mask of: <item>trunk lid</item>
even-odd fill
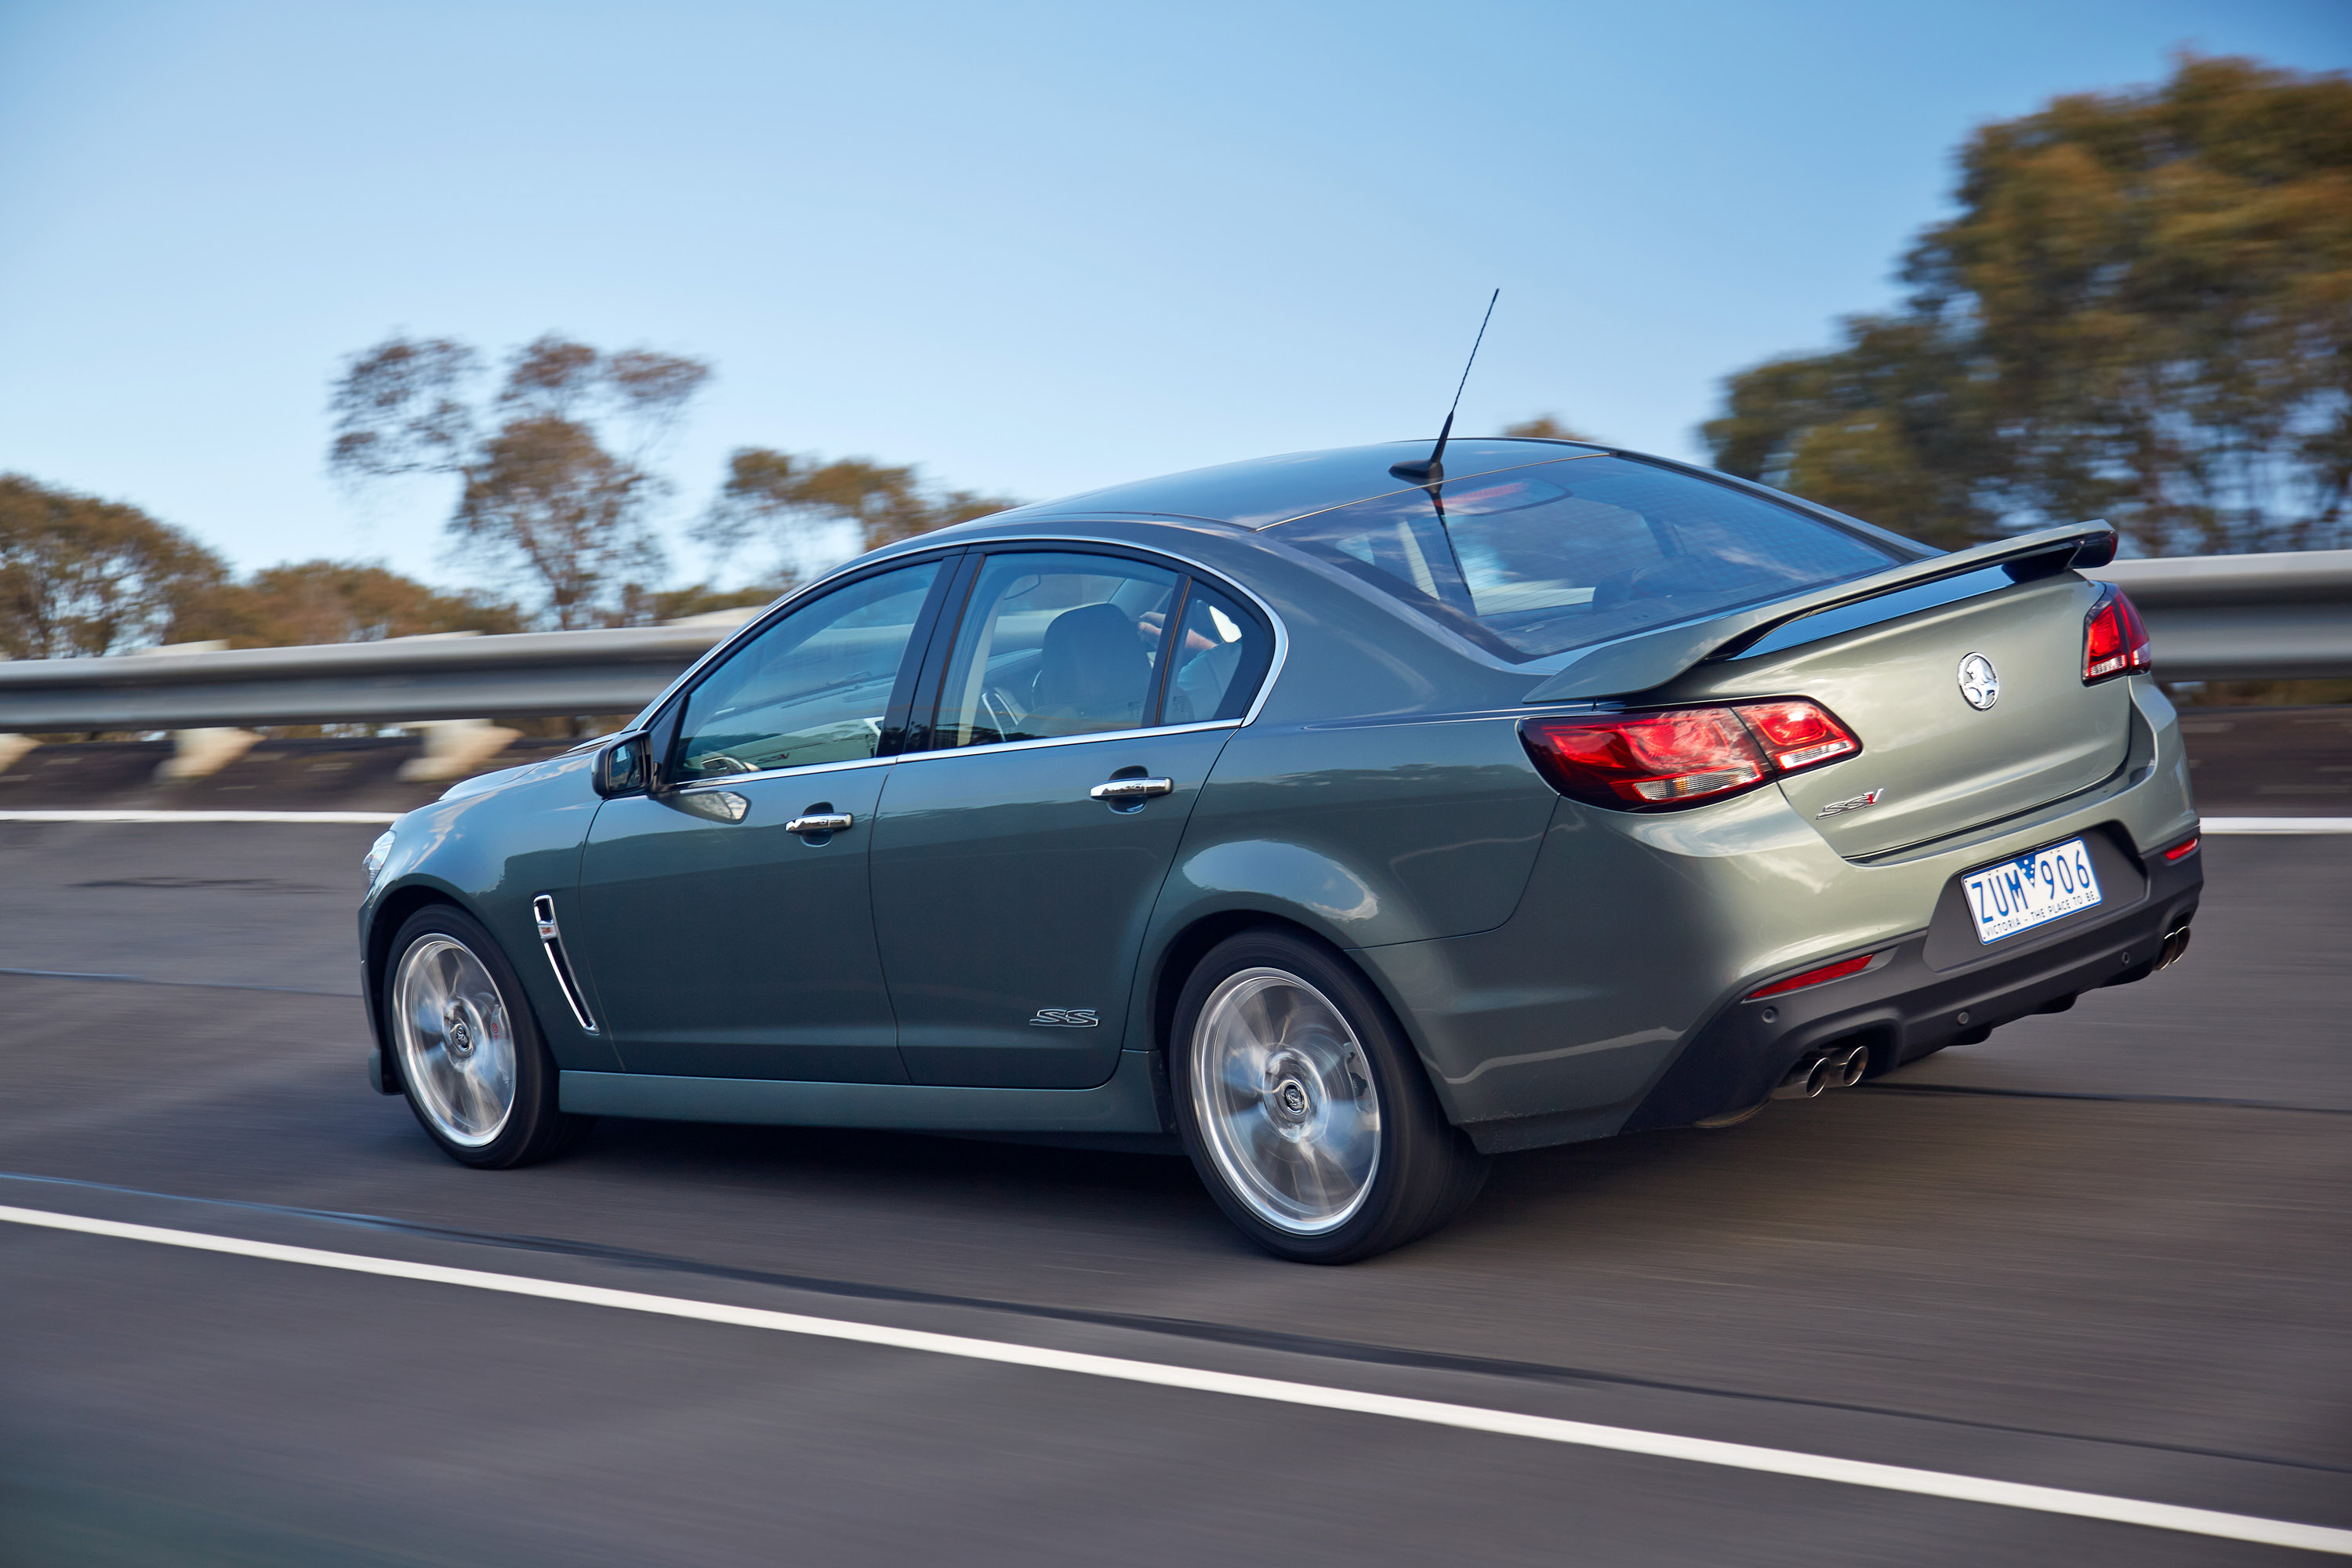
[[[1843,856],[1865,857],[1954,834],[2026,811],[2095,784],[2122,766],[2129,746],[2128,681],[2082,684],[2084,622],[2100,589],[2069,572],[1776,650],[1696,667],[1670,689],[1674,704],[1716,698],[1807,697],[1830,708],[1863,742],[1859,755],[1780,781],[1786,797]],[[1962,665],[1978,658],[1990,664],[1999,685],[1990,707],[1979,708],[1963,693]],[[1834,809],[1875,792],[1874,803]]]

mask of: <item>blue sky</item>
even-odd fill
[[[711,357],[719,376],[668,454],[671,533],[709,499],[729,449],[746,443],[918,462],[940,481],[1032,499],[1245,456],[1432,432],[1490,287],[1504,295],[1463,407],[1465,431],[1547,412],[1626,445],[1689,457],[1727,372],[1826,342],[1839,315],[1885,306],[1906,237],[1945,209],[1952,150],[1976,123],[2028,110],[2053,94],[2157,79],[2179,46],[2319,69],[2352,65],[2352,6],[2295,0],[1887,4],[958,5],[11,4],[0,26],[0,468],[142,505],[248,567],[315,555],[374,559],[445,582],[439,487],[357,503],[324,477],[325,390],[341,358],[398,329],[504,349],[546,331]],[[677,577],[702,575],[698,552],[677,544]]]

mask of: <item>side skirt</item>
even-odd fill
[[[1111,1079],[1087,1089],[1009,1089],[688,1077],[565,1070],[561,1073],[560,1103],[564,1112],[679,1121],[976,1132],[1161,1132],[1151,1083],[1149,1053],[1125,1050]]]

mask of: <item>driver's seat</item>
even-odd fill
[[[1107,602],[1076,607],[1056,616],[1045,630],[1034,685],[1029,726],[1039,732],[1066,734],[1136,728],[1144,724],[1143,708],[1150,690],[1151,667],[1134,620],[1117,605]]]

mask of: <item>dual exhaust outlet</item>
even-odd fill
[[[1815,1098],[1830,1089],[1852,1087],[1861,1079],[1869,1065],[1868,1047],[1854,1043],[1847,1046],[1832,1046],[1824,1051],[1797,1064],[1772,1092],[1772,1099],[1789,1100]]]

